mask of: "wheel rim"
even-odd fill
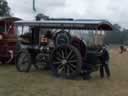
[[[28,54],[26,53],[21,53],[18,60],[18,63],[17,63],[21,72],[22,70],[23,72],[27,71],[28,68],[30,64],[30,59]]]
[[[58,75],[67,77],[71,77],[72,75],[78,73],[78,72],[80,68],[79,64],[80,60],[78,56],[74,50],[71,49],[73,48],[65,47],[59,47],[58,49],[57,47],[57,51],[56,49],[53,54],[54,54],[53,57],[52,64],[54,68],[54,69]]]

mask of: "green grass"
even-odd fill
[[[128,53],[125,53],[121,55],[119,53],[117,48],[114,52],[114,50],[111,50],[111,62],[110,60],[111,66],[112,76],[109,80],[107,79],[100,79],[99,74],[98,72],[92,74],[93,79],[89,81],[81,80],[83,79],[77,80],[66,80],[58,78],[53,77],[50,71],[38,71],[27,73],[21,73],[16,71],[15,65],[0,65],[0,96],[128,96]]]

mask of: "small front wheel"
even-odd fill
[[[32,65],[31,58],[31,56],[27,49],[21,49],[20,54],[19,52],[16,58],[16,67],[19,72],[28,72],[30,69]]]
[[[49,58],[48,59],[49,55],[48,54],[40,53],[38,55],[37,53],[36,60],[35,67],[40,70],[44,70],[44,69],[48,68],[48,64],[49,60],[48,62]]]

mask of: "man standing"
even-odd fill
[[[101,45],[99,51],[100,53],[99,58],[101,62],[100,69],[100,74],[101,78],[104,78],[104,73],[105,71],[108,78],[110,77],[110,71],[108,63],[109,61],[110,56],[109,58],[109,53],[106,47],[105,46],[101,47]]]

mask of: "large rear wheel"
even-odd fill
[[[64,45],[66,46],[61,46],[56,48],[53,52],[51,60],[51,66],[52,70],[55,74],[55,75],[67,78],[73,78],[77,76],[80,72],[81,68],[81,57],[80,53],[74,46],[70,45]]]

